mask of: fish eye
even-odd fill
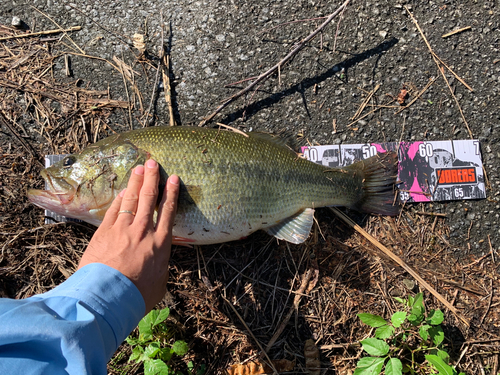
[[[73,156],[68,156],[63,159],[63,167],[70,167],[76,160],[77,159]]]

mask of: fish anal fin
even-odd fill
[[[172,244],[175,245],[180,245],[188,247],[193,247],[190,245],[196,242],[195,240],[177,236],[173,236],[172,240]]]
[[[305,241],[309,236],[314,220],[314,209],[308,208],[286,219],[271,227],[265,228],[265,231],[269,234],[281,240],[285,240],[295,244],[299,244]]]

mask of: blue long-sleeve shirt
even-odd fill
[[[136,286],[126,277],[117,270],[102,264],[94,263],[80,269],[64,282],[49,292],[21,300],[0,299],[0,374],[106,374],[106,364],[121,343],[136,326],[145,313],[145,304],[142,296]]]

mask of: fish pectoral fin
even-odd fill
[[[309,235],[314,221],[314,209],[308,208],[290,217],[271,227],[263,229],[269,234],[272,235],[281,240],[285,240],[295,244],[299,244],[305,241]]]
[[[178,200],[180,205],[198,205],[201,201],[203,197],[203,192],[200,186],[192,185],[181,185],[179,196]]]

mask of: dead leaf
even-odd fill
[[[306,369],[309,375],[320,375],[321,369],[320,361],[319,356],[319,350],[315,343],[315,341],[311,339],[307,339],[305,343],[304,348],[304,353]]]
[[[402,89],[398,95],[397,100],[397,101],[401,106],[405,104],[405,101],[408,96],[408,93],[406,89]]]
[[[140,73],[134,70],[122,60],[115,56],[113,56],[113,60],[117,65],[123,73],[129,80],[132,79],[133,74],[140,76]]]
[[[268,364],[258,361],[254,361],[243,364],[236,364],[231,366],[227,371],[228,375],[253,375],[273,373],[272,368]],[[295,366],[295,361],[292,361],[284,359],[274,360],[272,362],[277,372],[279,373],[293,370]]]
[[[142,53],[144,53],[146,48],[144,41],[144,35],[142,34],[135,33],[133,36],[133,41],[134,47],[140,51]]]
[[[305,293],[308,294],[313,290],[317,283],[319,279],[319,270],[317,267],[317,261],[315,267],[314,272],[314,276],[312,280],[310,280]]]

